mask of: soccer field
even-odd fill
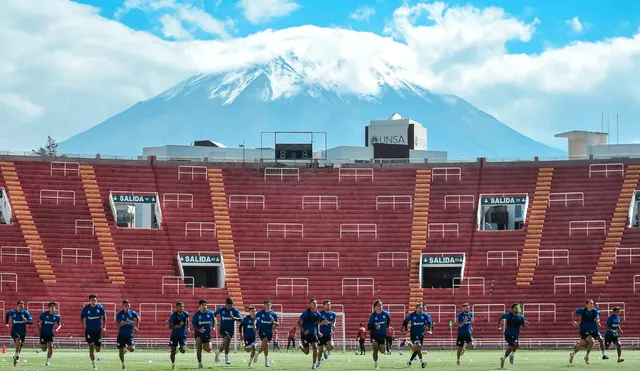
[[[602,360],[600,351],[591,352],[591,365],[586,365],[583,360],[584,352],[579,352],[572,366],[568,362],[569,351],[531,351],[521,350],[516,353],[515,365],[510,365],[507,360],[505,368],[519,371],[574,370],[601,370],[608,366],[613,370],[640,370],[640,351],[631,351],[623,352],[624,363],[616,363],[616,352],[609,352],[610,360]],[[437,370],[499,370],[500,351],[479,351],[467,351],[462,358],[462,364],[459,368],[455,363],[455,353],[451,351],[429,351],[426,357],[427,363],[426,369]],[[45,355],[30,349],[23,352],[17,370],[92,370],[87,351],[76,351],[60,350],[55,352],[50,367],[44,367]],[[171,366],[168,351],[147,351],[141,350],[126,356],[127,370],[169,370]],[[374,369],[370,351],[364,357],[353,353],[334,352],[320,367],[324,370],[370,370]],[[272,370],[300,370],[311,369],[311,357],[298,353],[271,352],[269,357]],[[231,353],[231,365],[214,362],[214,355],[205,353],[202,360],[206,369],[249,370],[247,354]],[[402,356],[395,352],[391,355],[381,355],[379,362],[381,370],[408,369],[407,363],[409,354],[406,350]],[[99,353],[102,360],[98,362],[98,370],[121,370],[121,365],[116,351],[110,350]],[[194,351],[190,349],[185,355],[179,354],[176,362],[178,370],[197,370],[197,364]],[[13,369],[11,348],[0,358],[0,369],[5,370]],[[265,369],[263,356],[250,369]],[[419,362],[414,362],[412,369],[421,369]]]

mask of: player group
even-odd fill
[[[223,342],[215,350],[215,362],[221,362],[220,355],[224,353],[226,364],[231,364],[229,354],[231,341],[235,336],[236,323],[238,323],[238,337],[244,344],[244,350],[250,354],[248,366],[257,363],[259,355],[264,353],[265,366],[270,367],[269,356],[269,345],[279,324],[278,314],[272,310],[272,302],[268,299],[264,301],[262,310],[258,311],[251,305],[245,317],[235,306],[232,299],[227,297],[225,305],[211,311],[206,300],[200,300],[198,310],[192,315],[184,309],[184,302],[176,302],[176,309],[168,319],[170,358],[172,369],[176,368],[176,354],[187,352],[187,335],[192,332],[194,337],[198,368],[203,368],[202,353],[214,350],[211,334],[216,331],[217,316],[220,318],[219,335]],[[312,369],[319,369],[322,362],[327,361],[333,349],[333,334],[336,328],[336,313],[331,310],[331,300],[323,300],[322,310],[318,310],[318,301],[314,298],[309,300],[307,309],[302,312],[295,327],[289,332],[289,342],[294,338],[296,328],[300,329],[301,349],[304,354],[312,354]],[[574,355],[583,349],[587,350],[584,360],[589,365],[589,356],[595,340],[599,340],[603,359],[608,359],[605,351],[613,343],[617,348],[618,362],[622,362],[620,336],[620,307],[615,307],[606,322],[606,333],[603,341],[600,331],[600,313],[592,300],[587,300],[585,306],[572,311],[572,323],[579,328],[580,338],[570,355],[569,362],[573,363]],[[95,294],[90,294],[89,301],[80,312],[80,320],[85,328],[85,339],[89,347],[89,356],[95,371],[97,369],[95,353],[100,351],[102,343],[102,333],[106,331],[106,313]],[[427,367],[423,354],[424,333],[432,334],[433,322],[421,301],[415,305],[415,310],[407,315],[402,324],[403,330],[411,335],[409,345],[412,353],[408,362],[409,367],[417,357],[422,367]],[[121,310],[116,314],[115,321],[118,327],[117,346],[123,369],[126,369],[125,353],[135,351],[135,335],[140,325],[140,315],[131,309],[131,303],[124,299]],[[516,303],[498,319],[499,327],[508,346],[499,363],[503,369],[507,359],[513,364],[516,351],[519,347],[520,328],[528,325],[520,305]],[[367,325],[373,352],[374,368],[378,368],[379,353],[385,353],[391,319],[389,312],[385,311],[381,300],[376,300]],[[15,341],[14,367],[18,363],[26,335],[26,326],[34,323],[31,315],[24,307],[24,301],[18,301],[16,309],[8,310],[5,320],[7,328],[11,319],[11,338]],[[39,316],[41,351],[47,350],[46,366],[50,365],[55,337],[62,325],[61,317],[56,311],[56,302],[49,302],[48,309]],[[469,303],[464,303],[457,317],[457,365],[466,349],[474,348],[472,324],[473,316]],[[362,324],[357,337],[363,355],[366,332]]]

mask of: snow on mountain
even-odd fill
[[[381,60],[374,63],[375,68],[368,71],[352,71],[346,63],[338,61],[332,66],[322,65],[292,56],[275,58],[267,63],[227,72],[195,75],[155,97],[140,103],[61,143],[60,148],[63,152],[136,155],[141,153],[142,147],[170,144],[189,144],[198,139],[216,140],[232,146],[244,140],[248,147],[260,145],[261,131],[324,131],[328,133],[329,146],[364,144],[364,127],[370,120],[383,119],[396,112],[421,123],[428,129],[428,149],[449,151],[449,158],[478,157],[558,156],[561,151],[532,140],[505,125],[456,96],[434,94],[411,80],[405,71]],[[372,78],[378,83],[374,88],[363,86]],[[344,80],[350,80],[358,89],[345,85]]]

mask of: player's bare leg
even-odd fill
[[[203,368],[202,359],[202,352],[203,348],[202,339],[200,338],[196,338],[195,344],[196,348],[196,355],[198,363],[198,368]]]

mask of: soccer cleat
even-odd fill
[[[606,355],[603,355],[602,358],[603,360],[607,360],[610,358]]]
[[[572,353],[570,353],[569,360],[570,365],[573,361],[574,355],[573,353]]]
[[[268,361],[266,362],[265,363],[265,367],[270,367],[270,363]]]
[[[176,369],[176,366],[174,365],[173,364],[171,369],[174,370]]]
[[[230,365],[231,364],[230,360],[226,360],[225,363],[225,364]]]
[[[460,359],[457,359],[457,365],[460,366],[461,364]]]
[[[13,363],[14,367],[17,367],[17,364],[18,358],[19,357],[15,356],[13,358]]]
[[[258,357],[258,355],[256,355],[253,359],[253,363],[257,363]]]
[[[46,361],[45,364],[45,366],[50,366],[50,362],[48,361]]]
[[[407,366],[411,367],[412,363],[413,362],[409,361],[407,362]]]
[[[124,363],[122,366],[123,371],[124,370],[126,369],[126,365]]]
[[[513,353],[509,356],[509,360],[510,364],[512,364],[513,366],[514,362],[514,357]]]
[[[506,359],[505,357],[501,357],[500,360],[500,368],[503,369],[505,364]]]
[[[624,362],[624,359],[621,359],[621,358],[616,361],[619,363]]]
[[[330,354],[326,351],[325,350],[323,356],[324,360],[327,360],[329,355]]]
[[[204,368],[203,364],[200,362],[199,361],[198,366],[199,369]]]
[[[422,362],[421,365],[422,368],[426,368],[426,362]]]
[[[585,354],[584,360],[586,364],[590,364],[589,357],[588,353],[586,356]]]

